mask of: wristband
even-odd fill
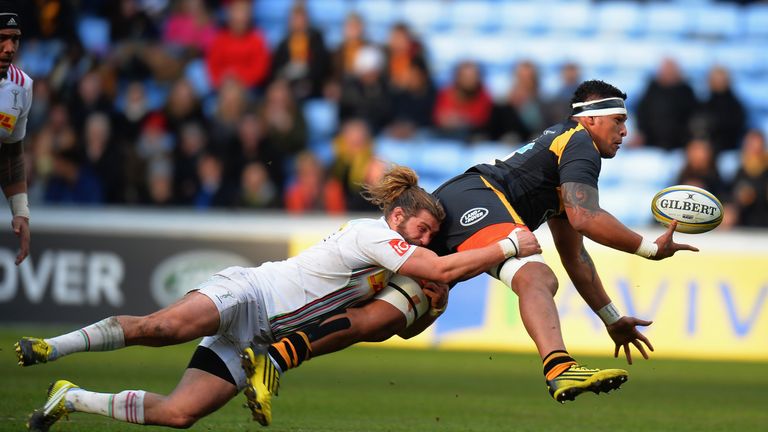
[[[29,219],[30,215],[28,204],[28,197],[27,193],[18,193],[8,198],[9,204],[13,217],[20,216]]]
[[[435,318],[439,316],[446,310],[447,306],[448,305],[446,305],[441,308],[438,308],[430,307],[429,312],[430,317],[435,317]]]
[[[516,232],[521,228],[517,228],[511,232],[508,237],[504,238],[498,242],[504,254],[505,258],[516,257],[519,253],[519,241],[517,237]]]
[[[621,314],[615,305],[611,302],[604,306],[596,312],[606,326],[610,325],[616,322],[621,318]]]
[[[641,256],[645,258],[650,258],[655,256],[658,251],[658,245],[655,243],[643,238],[638,248],[635,252],[635,254]]]

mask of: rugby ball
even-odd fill
[[[422,316],[429,310],[430,303],[421,286],[418,282],[408,277],[395,274],[389,281],[386,287],[374,297],[378,300],[383,300],[389,303],[401,311],[406,316],[406,328],[412,324]]]
[[[688,185],[677,185],[668,187],[658,192],[652,199],[651,208],[654,218],[663,225],[668,226],[672,220],[678,221],[676,231],[693,234],[706,232],[716,228],[723,220],[723,207],[720,201],[712,194],[704,189]]]

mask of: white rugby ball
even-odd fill
[[[425,314],[429,310],[430,304],[429,300],[424,293],[420,284],[416,281],[406,276],[395,274],[390,279],[386,287],[375,295],[375,299],[386,301],[401,311],[406,318],[406,327],[408,327]]]
[[[653,215],[657,221],[667,227],[673,219],[678,223],[675,231],[694,234],[707,232],[715,228],[723,221],[723,207],[720,201],[711,193],[701,188],[688,185],[677,185],[668,187],[658,192],[652,199],[651,207]]]

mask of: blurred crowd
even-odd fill
[[[494,98],[484,84],[482,65],[469,60],[457,64],[452,78],[442,86],[433,79],[426,45],[403,23],[392,23],[385,45],[373,44],[366,36],[366,23],[353,13],[345,20],[342,42],[329,47],[300,2],[291,9],[283,39],[272,47],[254,21],[252,1],[160,0],[151,1],[33,0],[22,2],[24,24],[20,55],[27,49],[56,51],[47,74],[35,75],[34,102],[25,139],[32,203],[54,204],[126,205],[283,209],[293,213],[365,211],[373,210],[359,195],[361,185],[378,179],[387,166],[375,153],[375,138],[384,135],[399,139],[427,136],[461,140],[467,144],[492,141],[520,144],[568,116],[572,92],[583,78],[578,63],[563,64],[559,91],[543,95],[536,63],[521,60],[511,71],[513,84],[503,98]],[[686,162],[678,181],[703,186],[728,202],[728,224],[768,227],[768,159],[764,132],[749,128],[747,109],[731,89],[729,71],[719,65],[710,70],[708,96],[700,101],[673,58],[663,62],[638,101],[629,101],[635,126],[627,146],[651,146],[686,152]],[[323,143],[312,143],[303,105],[319,99],[334,104],[338,118],[331,138]],[[75,29],[78,16],[104,17],[109,23],[109,46],[99,53],[85,48]],[[728,182],[718,174],[716,160],[721,151],[741,150],[741,164],[734,178]],[[186,72],[193,61],[203,64],[206,82],[199,82]],[[329,159],[318,157],[318,145],[328,146]],[[153,106],[155,94],[164,98]]]

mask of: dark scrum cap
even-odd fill
[[[4,1],[0,0],[0,29],[20,29],[20,19],[17,12],[16,2],[12,1]]]

